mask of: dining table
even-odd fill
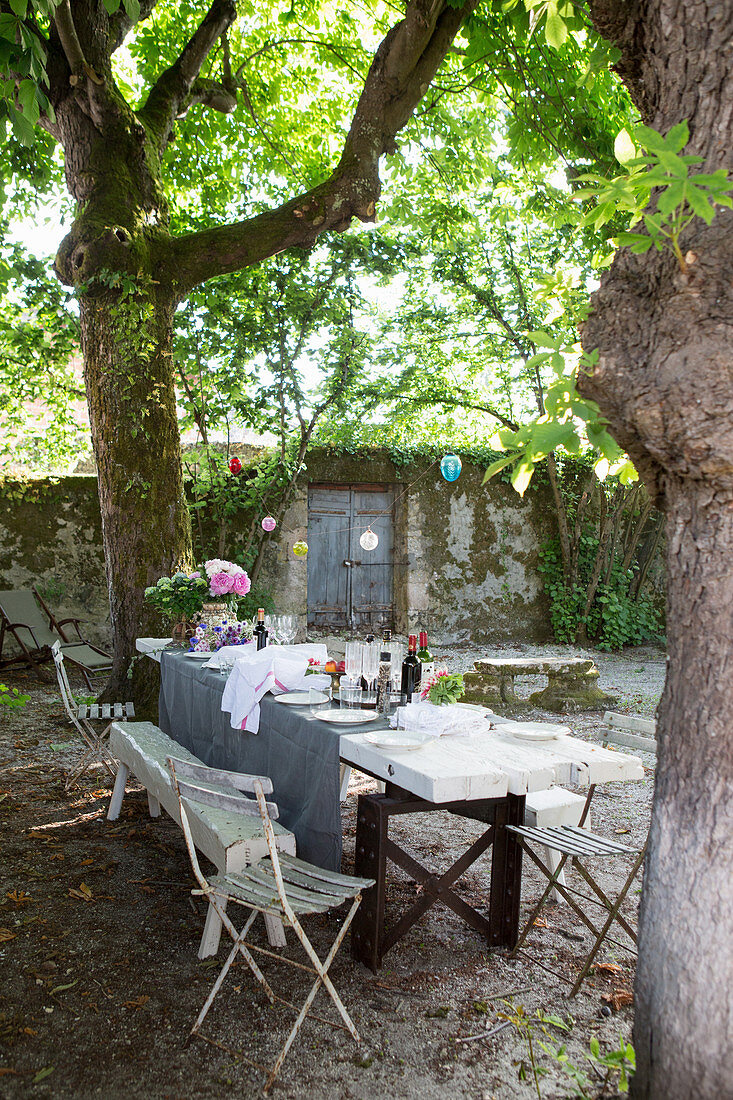
[[[299,857],[331,870],[340,870],[342,847],[340,769],[351,766],[385,784],[384,793],[358,795],[355,874],[375,879],[375,886],[366,891],[352,929],[352,954],[376,972],[386,954],[433,904],[444,903],[481,934],[492,947],[514,947],[518,937],[523,852],[508,826],[523,824],[526,795],[565,784],[582,787],[644,778],[639,758],[572,736],[566,728],[547,725],[548,735],[525,739],[533,724],[514,726],[497,714],[485,713],[486,723],[477,729],[477,708],[470,714],[469,733],[428,739],[416,749],[395,746],[395,734],[385,716],[365,715],[365,725],[344,727],[325,720],[306,706],[292,706],[270,694],[263,695],[258,733],[232,728],[229,715],[220,709],[226,677],[173,649],[152,650],[151,640],[139,640],[138,648],[161,660],[160,727],[209,766],[271,777],[282,824],[295,833]],[[433,813],[441,810],[483,823],[485,828],[450,867],[440,870],[424,867],[389,836],[390,821],[397,815]],[[388,861],[398,865],[421,887],[418,898],[389,928],[385,925]],[[460,876],[491,850],[490,878],[484,904],[470,905],[455,889]]]

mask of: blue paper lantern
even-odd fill
[[[457,480],[460,475],[462,467],[461,459],[456,454],[450,454],[443,457],[440,464],[440,469],[443,477],[449,482],[453,482]]]

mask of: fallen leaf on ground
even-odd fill
[[[16,937],[17,933],[13,932],[7,928],[0,928],[0,942],[6,942]]]
[[[622,968],[617,964],[602,962],[594,964],[597,972],[613,974],[621,972]]]
[[[123,1004],[125,1007],[137,1009],[143,1007],[151,998],[147,995],[142,995],[135,1000],[124,1001]]]
[[[7,892],[6,897],[18,905],[26,904],[33,900],[31,896],[22,890],[15,890]]]
[[[38,1071],[32,1079],[32,1083],[34,1084],[38,1083],[46,1078],[55,1071],[53,1066],[48,1066]]]
[[[542,918],[538,917],[533,921],[533,927],[548,928],[548,922]]]
[[[51,995],[55,994],[62,991],[67,990],[74,987],[78,983],[79,979],[77,979],[69,983],[60,985],[59,985],[54,988],[50,991]]]
[[[93,900],[93,894],[90,888],[82,881],[78,890],[74,888],[70,888],[68,892],[69,896],[74,897],[87,902]]]
[[[81,860],[80,866],[89,866],[93,864],[94,863],[94,859],[93,858],[89,858],[82,861]]]
[[[19,1071],[13,1068],[7,1067],[2,1067],[0,1070],[0,1075],[19,1075]]]
[[[616,1013],[622,1007],[633,1003],[633,993],[625,989],[616,989],[607,994],[602,994],[602,1000],[611,1006]]]
[[[54,860],[63,861],[65,857],[64,853],[60,852],[56,852],[50,855],[50,860]]]
[[[626,834],[630,832],[630,829],[626,827],[620,827],[615,829],[615,833],[618,834]]]

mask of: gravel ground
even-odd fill
[[[288,1017],[270,1011],[241,968],[234,971],[212,1011],[208,1032],[222,1047],[199,1041],[184,1049],[182,1042],[217,971],[195,957],[204,912],[188,894],[190,876],[180,831],[170,819],[149,819],[144,792],[131,788],[118,823],[104,820],[111,789],[99,772],[67,796],[62,772],[77,756],[55,691],[20,672],[3,678],[33,695],[27,707],[0,719],[0,758],[3,764],[0,810],[0,962],[4,977],[0,1017],[0,1096],[146,1098],[258,1096],[262,1079],[237,1053],[261,1062],[273,1059],[284,1036]],[[392,951],[376,977],[350,959],[347,943],[335,962],[332,976],[362,1035],[362,1045],[318,1022],[307,1025],[289,1056],[272,1095],[299,1098],[464,1097],[509,1100],[537,1097],[522,1012],[530,1016],[542,1098],[576,1095],[567,1075],[537,1043],[556,1049],[566,1043],[569,1060],[588,1076],[587,1096],[600,1096],[602,1081],[586,1057],[593,1036],[607,1052],[631,1037],[633,967],[624,953],[607,944],[599,968],[570,1002],[566,985],[528,959],[487,951],[484,941],[449,910],[436,905]],[[600,687],[619,698],[616,709],[651,717],[660,696],[665,673],[665,654],[651,647],[613,655],[587,651],[600,668]],[[640,844],[646,835],[653,782],[653,758],[644,753],[645,781],[598,788],[592,808],[594,830]],[[439,868],[449,865],[480,830],[473,822],[441,814],[400,818],[391,833],[421,861]],[[546,925],[532,930],[530,951],[545,965],[572,974],[590,944],[565,905],[547,909]],[[569,655],[559,646],[475,646],[435,654],[452,670],[468,669],[479,656]],[[344,811],[344,870],[352,868],[357,793],[373,789],[372,781],[354,773]],[[388,920],[394,920],[419,888],[393,867],[389,875]],[[461,893],[475,905],[485,903],[486,865],[479,863],[461,881]],[[338,917],[311,918],[307,929],[322,953],[335,935]],[[523,915],[539,894],[541,877],[524,861]],[[600,729],[601,713],[566,718],[579,737]],[[521,1019],[492,1038],[460,1042],[502,1022],[501,1012]],[[297,1001],[300,985],[289,973],[281,975],[284,993]],[[554,716],[529,708],[525,716],[553,720]],[[620,866],[609,878],[617,887],[625,874]],[[629,916],[638,903],[638,890],[629,898]],[[559,1022],[542,1024],[537,1012]],[[329,1012],[322,995],[316,1010]]]

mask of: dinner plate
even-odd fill
[[[210,652],[194,651],[188,651],[183,655],[187,657],[198,660],[209,660],[213,654]]]
[[[364,740],[380,748],[400,750],[412,750],[421,748],[435,740],[435,735],[425,731],[388,731],[369,731],[364,734]]]
[[[317,714],[317,719],[335,724],[348,725],[352,725],[371,722],[380,717],[376,712],[353,708],[325,709]]]
[[[273,697],[278,701],[287,704],[300,706],[307,705],[311,702],[316,703],[322,703],[327,702],[328,696],[321,692],[316,693],[311,700],[310,691],[290,691]]]
[[[515,738],[522,740],[539,742],[556,740],[572,733],[569,727],[550,723],[536,723],[502,722],[496,726],[497,730]]]

